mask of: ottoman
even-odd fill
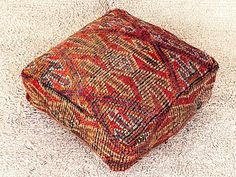
[[[210,98],[218,67],[217,63],[211,56],[179,39],[168,31],[143,21],[120,9],[110,11],[101,17],[92,22],[51,49],[44,54],[36,58],[24,68],[21,74],[26,91],[26,98],[33,106],[45,112],[58,123],[75,134],[99,156],[112,170],[121,171],[129,168],[153,148],[178,132],[186,123]]]

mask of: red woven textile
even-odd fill
[[[184,125],[196,112],[199,108],[209,100],[216,75],[218,64],[212,57],[182,41],[172,34],[158,27],[145,22],[122,10],[115,9],[89,24],[47,52],[30,63],[22,72],[23,83],[26,89],[26,98],[33,106],[47,113],[60,124],[74,133],[80,138],[107,163],[112,170],[120,171],[130,167],[155,146],[165,141],[180,130]]]

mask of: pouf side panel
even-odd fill
[[[164,119],[165,119],[162,124],[156,131],[152,139],[150,146],[154,147],[164,142],[174,135],[178,133],[186,124],[197,112],[198,110],[208,102],[211,96],[218,68],[217,67],[214,71],[207,73],[204,79],[195,83],[178,98],[171,107],[167,114],[166,114]]]
[[[109,138],[98,123],[90,126],[86,125],[86,126],[83,125],[83,121],[86,121],[86,117],[78,111],[75,105],[65,98],[59,94],[58,94],[52,89],[42,84],[35,79],[31,76],[27,75],[23,70],[22,74],[22,78],[26,91],[26,98],[32,106],[46,113],[56,121],[59,125],[68,130],[72,132],[81,139],[83,143],[87,146],[94,152],[113,170],[118,170],[116,171],[124,170],[130,167],[132,165],[124,161],[129,161],[128,158],[124,159],[124,154],[120,153],[118,149],[111,143]],[[124,162],[123,165],[114,165],[111,161],[118,161],[122,164]]]
[[[131,157],[135,155],[135,158],[130,158],[130,161],[125,163],[121,163],[117,161],[109,161],[108,166],[109,164],[110,168],[116,171],[120,171],[127,167],[129,168],[145,155],[149,153],[151,149],[157,146],[166,141],[171,137],[177,134],[186,124],[197,112],[198,109],[207,103],[210,98],[212,93],[212,89],[215,81],[216,76],[216,72],[218,69],[218,65],[213,71],[209,72],[202,78],[201,78],[190,87],[186,91],[182,93],[180,97],[175,101],[166,114],[162,115],[164,120],[162,124],[159,128],[154,129],[152,137],[149,143],[145,144],[144,146],[138,147],[132,152],[126,155]]]

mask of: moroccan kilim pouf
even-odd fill
[[[204,104],[209,100],[218,68],[218,64],[212,57],[184,42],[166,30],[143,21],[120,9],[110,11],[104,15],[86,26],[31,62],[21,73],[26,91],[26,98],[35,107],[45,112],[63,126],[73,132],[95,152],[99,155],[110,168],[117,171],[124,170],[130,167],[153,148],[178,132],[197,111]]]

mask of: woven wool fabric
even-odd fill
[[[141,20],[120,9],[115,9],[89,24],[47,52],[30,63],[21,73],[26,90],[26,98],[35,107],[46,112],[54,119],[79,137],[108,164],[111,169],[117,171],[127,169],[155,146],[165,141],[180,130],[199,108],[209,100],[218,67],[217,63],[212,57],[180,40],[172,34],[158,27]]]

